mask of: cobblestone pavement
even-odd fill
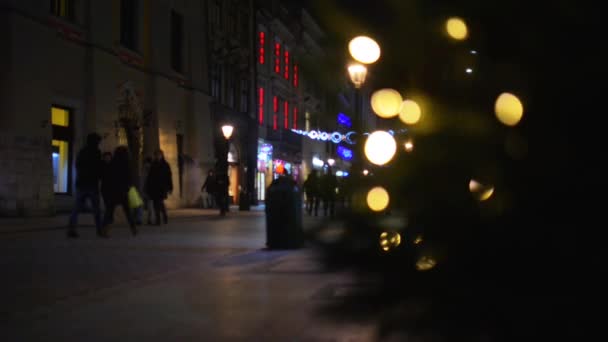
[[[329,322],[317,314],[317,304],[331,300],[331,290],[349,282],[348,275],[324,273],[320,270],[311,250],[281,251],[265,251],[265,220],[262,211],[233,212],[223,219],[204,209],[173,214],[169,225],[141,227],[140,234],[134,238],[124,224],[116,224],[109,239],[96,238],[92,225],[83,217],[80,239],[66,239],[64,230],[44,228],[59,228],[63,218],[14,221],[0,221],[4,225],[0,239],[0,266],[2,270],[0,318],[0,341],[366,341],[374,339],[371,325]],[[28,226],[28,232],[6,233],[20,229],[9,224]]]

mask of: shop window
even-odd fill
[[[53,175],[53,185],[55,193],[70,193],[71,174],[71,170],[70,166],[72,157],[71,155],[73,136],[71,124],[71,115],[70,110],[52,105],[51,111],[52,133],[53,136],[51,144]]]

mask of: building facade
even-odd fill
[[[102,151],[112,151],[117,145],[128,145],[137,168],[141,167],[141,160],[161,148],[173,171],[174,190],[167,202],[169,207],[193,206],[199,199],[203,171],[214,165],[215,153],[212,139],[215,135],[211,112],[213,101],[210,90],[206,31],[207,1],[161,0],[153,1],[131,0],[89,1],[63,0],[2,0],[0,4],[0,36],[5,48],[0,55],[0,105],[3,109],[0,119],[0,215],[44,215],[68,209],[73,205],[75,173],[74,160],[88,133],[96,132],[103,136]]]
[[[300,184],[312,168],[313,157],[324,159],[327,153],[327,143],[311,140],[293,130],[309,130],[313,128],[319,128],[326,113],[326,95],[318,85],[316,80],[305,66],[304,60],[309,66],[315,63],[322,63],[324,58],[323,42],[325,34],[309,13],[304,8],[296,6],[287,6],[278,1],[256,1],[256,78],[257,122],[259,129],[256,182],[257,196],[259,200],[265,200],[265,190],[272,181],[280,175],[288,173]]]

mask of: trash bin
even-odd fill
[[[267,242],[266,244],[268,249],[294,249],[302,246],[304,238],[302,227],[302,202],[301,193],[295,182],[287,177],[282,176],[272,182],[267,190],[265,211],[266,215],[266,230]]]

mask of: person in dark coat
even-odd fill
[[[317,170],[313,170],[309,175],[303,184],[303,186],[306,196],[306,210],[309,215],[312,215],[313,211],[315,216],[319,215],[318,214],[318,210],[320,193],[320,181]]]
[[[119,146],[114,150],[114,155],[110,164],[108,184],[109,196],[108,196],[110,204],[106,209],[104,220],[105,229],[113,221],[114,211],[117,205],[122,206],[133,236],[137,234],[137,229],[129,205],[128,193],[133,184],[132,175],[130,167],[129,152],[127,146]]]
[[[105,211],[111,204],[111,198],[110,200],[111,193],[110,189],[111,179],[111,170],[112,152],[104,152],[102,156],[101,177],[101,195],[104,205]]]
[[[333,173],[331,166],[328,166],[325,175],[321,176],[320,183],[321,195],[323,202],[323,210],[325,216],[334,216],[335,212],[336,189],[338,185],[337,178]]]
[[[155,158],[150,167],[150,170],[146,182],[145,190],[147,194],[153,202],[156,220],[155,222],[156,226],[161,224],[161,213],[165,224],[169,223],[164,202],[173,189],[171,168],[164,158],[164,153],[160,150],[155,151]]]
[[[200,191],[206,191],[207,195],[207,208],[214,208],[216,204],[215,196],[217,189],[217,182],[214,170],[209,170],[208,174],[202,187]]]
[[[76,231],[77,221],[79,212],[85,207],[85,203],[87,199],[91,202],[91,207],[95,220],[97,233],[100,237],[104,235],[102,227],[101,216],[99,201],[99,182],[101,174],[101,152],[99,148],[99,144],[102,137],[95,133],[92,133],[87,136],[86,146],[78,153],[76,160],[76,189],[75,204],[70,216],[67,235],[70,238],[77,238],[78,234]]]
[[[220,215],[224,216],[229,209],[229,194],[228,189],[230,184],[228,175],[224,173],[218,173],[216,177],[216,188],[215,195],[220,211]]]

